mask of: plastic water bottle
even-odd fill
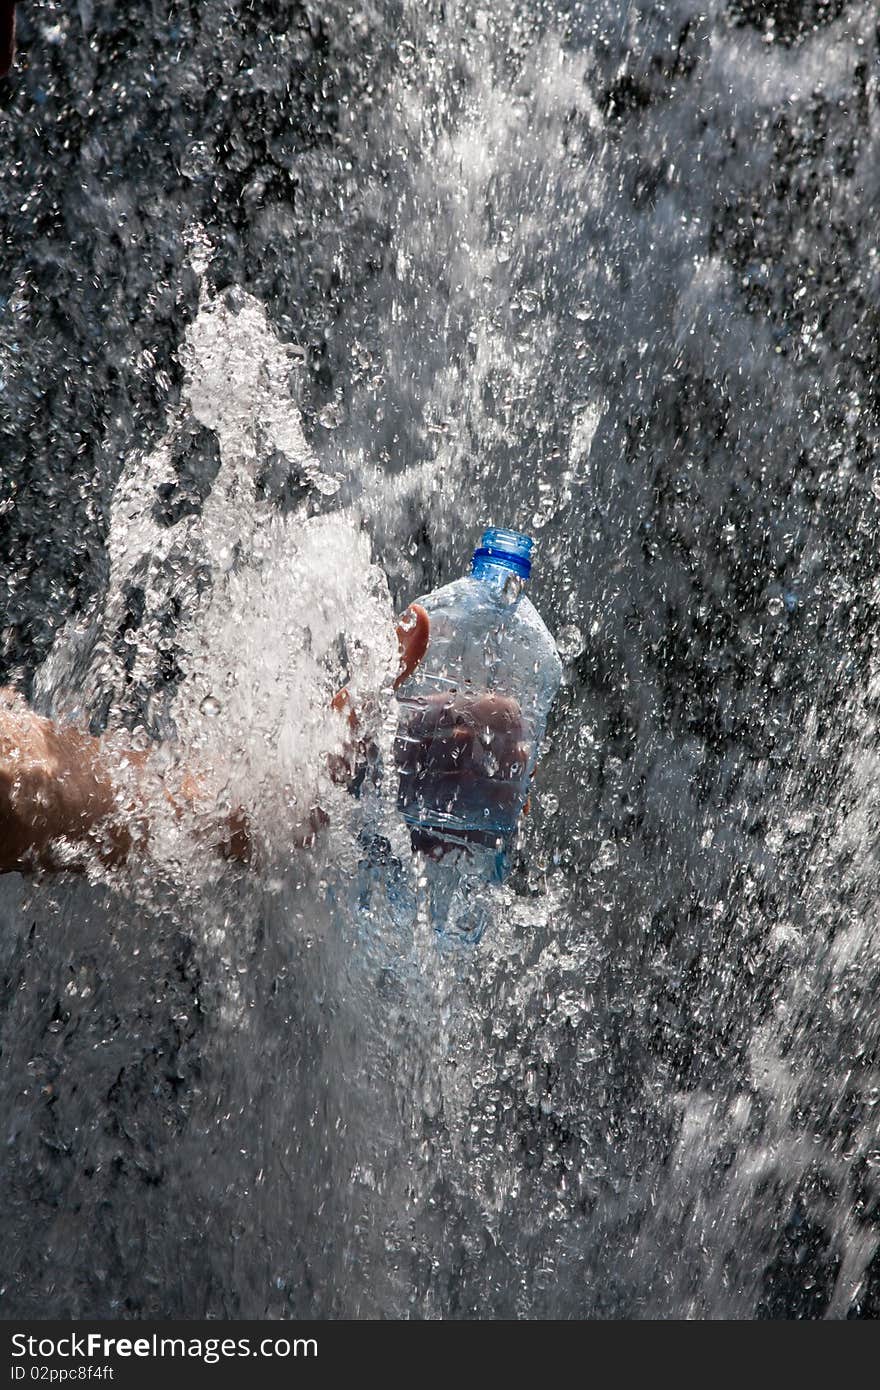
[[[472,573],[418,599],[431,618],[427,654],[410,678],[397,689],[400,713],[394,755],[399,775],[398,806],[410,827],[413,846],[438,862],[457,849],[473,873],[474,861],[487,865],[496,879],[504,877],[507,851],[526,800],[548,714],[560,686],[562,667],[552,636],[523,590],[531,574],[532,539],[515,531],[494,528],[485,531],[473,557]]]

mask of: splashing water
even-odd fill
[[[4,1316],[877,1316],[878,1307],[876,639],[877,601],[877,31],[872,5],[717,2],[386,5],[359,12],[259,6],[246,34],[209,0],[163,25],[134,5],[43,6],[19,26],[30,66],[3,92],[17,155],[3,189],[10,291],[0,318],[0,373],[10,410],[0,518],[6,530],[4,666],[46,709],[134,739],[168,777],[192,762],[221,806],[247,808],[260,849],[251,871],[214,860],[156,798],[152,853],[126,876],[3,884]],[[393,610],[462,570],[474,532],[497,521],[539,537],[535,601],[558,635],[567,673],[511,878],[482,905],[492,920],[478,949],[438,949],[429,910],[432,886],[395,816],[389,777]],[[380,753],[356,797],[331,788],[324,770],[341,737],[328,698],[347,680]],[[296,849],[304,812],[319,802],[331,823],[310,854]]]

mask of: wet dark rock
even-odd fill
[[[176,476],[174,481],[159,485],[153,511],[154,518],[164,526],[173,526],[186,516],[198,515],[205,500],[209,494],[220,467],[219,445],[213,432],[192,421],[190,425],[179,430],[174,437],[172,460]]]
[[[769,37],[788,44],[801,40],[832,23],[846,10],[849,0],[730,0],[729,12],[738,23],[754,25]]]
[[[784,1228],[779,1252],[765,1274],[764,1296],[757,1308],[757,1317],[775,1319],[818,1319],[823,1317],[829,1305],[840,1265],[840,1257],[828,1232],[806,1215],[802,1208],[797,1207]]]

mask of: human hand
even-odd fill
[[[346,733],[342,751],[329,759],[330,778],[341,785],[347,784],[355,774],[358,763],[366,760],[369,752],[361,736],[359,720],[347,688],[343,688],[332,698],[331,707],[343,716],[346,722]],[[420,604],[411,604],[398,618],[395,629],[399,647],[399,666],[393,685],[395,689],[410,676],[424,655],[429,640],[430,624],[427,612]]]
[[[513,826],[525,802],[529,754],[520,706],[514,698],[491,692],[448,691],[413,697],[405,703],[395,745],[395,759],[400,776],[399,809],[417,808],[452,814],[471,824],[491,813],[491,823]],[[462,831],[461,838],[483,840],[485,832]]]

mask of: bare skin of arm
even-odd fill
[[[131,817],[120,816],[113,768],[122,771],[120,758],[111,759],[100,741],[72,728],[59,726],[33,713],[17,693],[4,689],[0,695],[0,872],[60,868],[73,848],[92,850],[105,865],[122,862],[135,842],[143,838],[146,829],[138,824],[133,807]],[[132,768],[144,762],[144,754],[127,754]]]
[[[118,865],[149,842],[149,825],[145,805],[137,803],[136,778],[149,772],[149,753],[119,749],[111,740],[95,738],[68,725],[59,725],[32,712],[18,693],[0,688],[0,872],[80,868],[91,855],[108,868]],[[425,611],[415,604],[399,619],[400,666],[395,685],[407,678],[423,655],[428,643],[429,621]],[[244,813],[238,812],[217,821],[214,846],[223,856],[247,862],[251,849]],[[197,775],[183,775],[177,785],[162,787],[167,798],[177,813],[198,805],[201,792]],[[346,718],[352,746],[358,741],[357,719],[346,691],[340,691],[332,706]]]

